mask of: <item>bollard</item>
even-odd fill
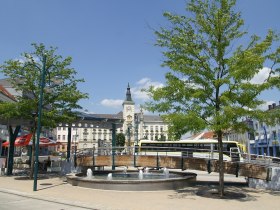
[[[240,169],[239,164],[237,161],[236,166],[236,171],[235,172],[237,178],[239,175],[239,167]]]
[[[211,160],[209,159],[207,163],[207,171],[209,175],[212,171],[211,170]]]

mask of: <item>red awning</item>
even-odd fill
[[[56,146],[57,144],[57,142],[53,140],[46,137],[41,137],[40,139],[39,146],[41,147],[52,146]],[[32,144],[32,142],[29,143]]]
[[[27,135],[19,137],[17,137],[15,142],[15,146],[23,146],[32,145],[32,140],[31,142],[32,134],[27,134]],[[57,145],[58,143],[55,141],[46,137],[41,137],[40,140],[39,145],[40,147],[53,146]],[[9,141],[2,143],[2,146],[8,147],[9,145]]]
[[[14,146],[27,146],[30,142],[32,135],[31,133],[23,136],[21,136],[16,138]],[[2,146],[8,147],[10,143],[11,142],[7,141],[3,143]]]

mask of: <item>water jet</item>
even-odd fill
[[[108,190],[131,191],[145,191],[168,190],[174,190],[181,189],[187,186],[191,186],[196,180],[196,174],[194,173],[174,171],[169,171],[168,169],[143,171],[141,170],[119,170],[107,170],[91,171],[91,169],[87,169],[87,173],[67,174],[67,182],[74,186],[78,186],[88,188]]]

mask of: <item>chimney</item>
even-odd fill
[[[276,103],[273,103],[272,105],[273,109],[276,108]]]
[[[268,110],[271,110],[272,109],[272,105],[268,105]]]

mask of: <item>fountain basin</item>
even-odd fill
[[[138,179],[138,171],[129,171],[125,174],[121,171],[115,171],[108,170],[104,171],[93,171],[93,178],[86,178],[86,175],[84,173],[72,174],[67,174],[67,182],[74,186],[78,186],[87,188],[108,190],[129,191],[146,191],[169,190],[174,190],[181,189],[185,187],[193,185],[196,180],[196,174],[192,173],[184,172],[178,172],[170,171],[168,177],[164,177],[163,172],[156,170],[150,171],[149,174],[143,174],[143,179]],[[112,172],[112,179],[108,180],[107,177]],[[105,178],[99,178],[103,176]],[[120,177],[122,178],[115,178]]]

